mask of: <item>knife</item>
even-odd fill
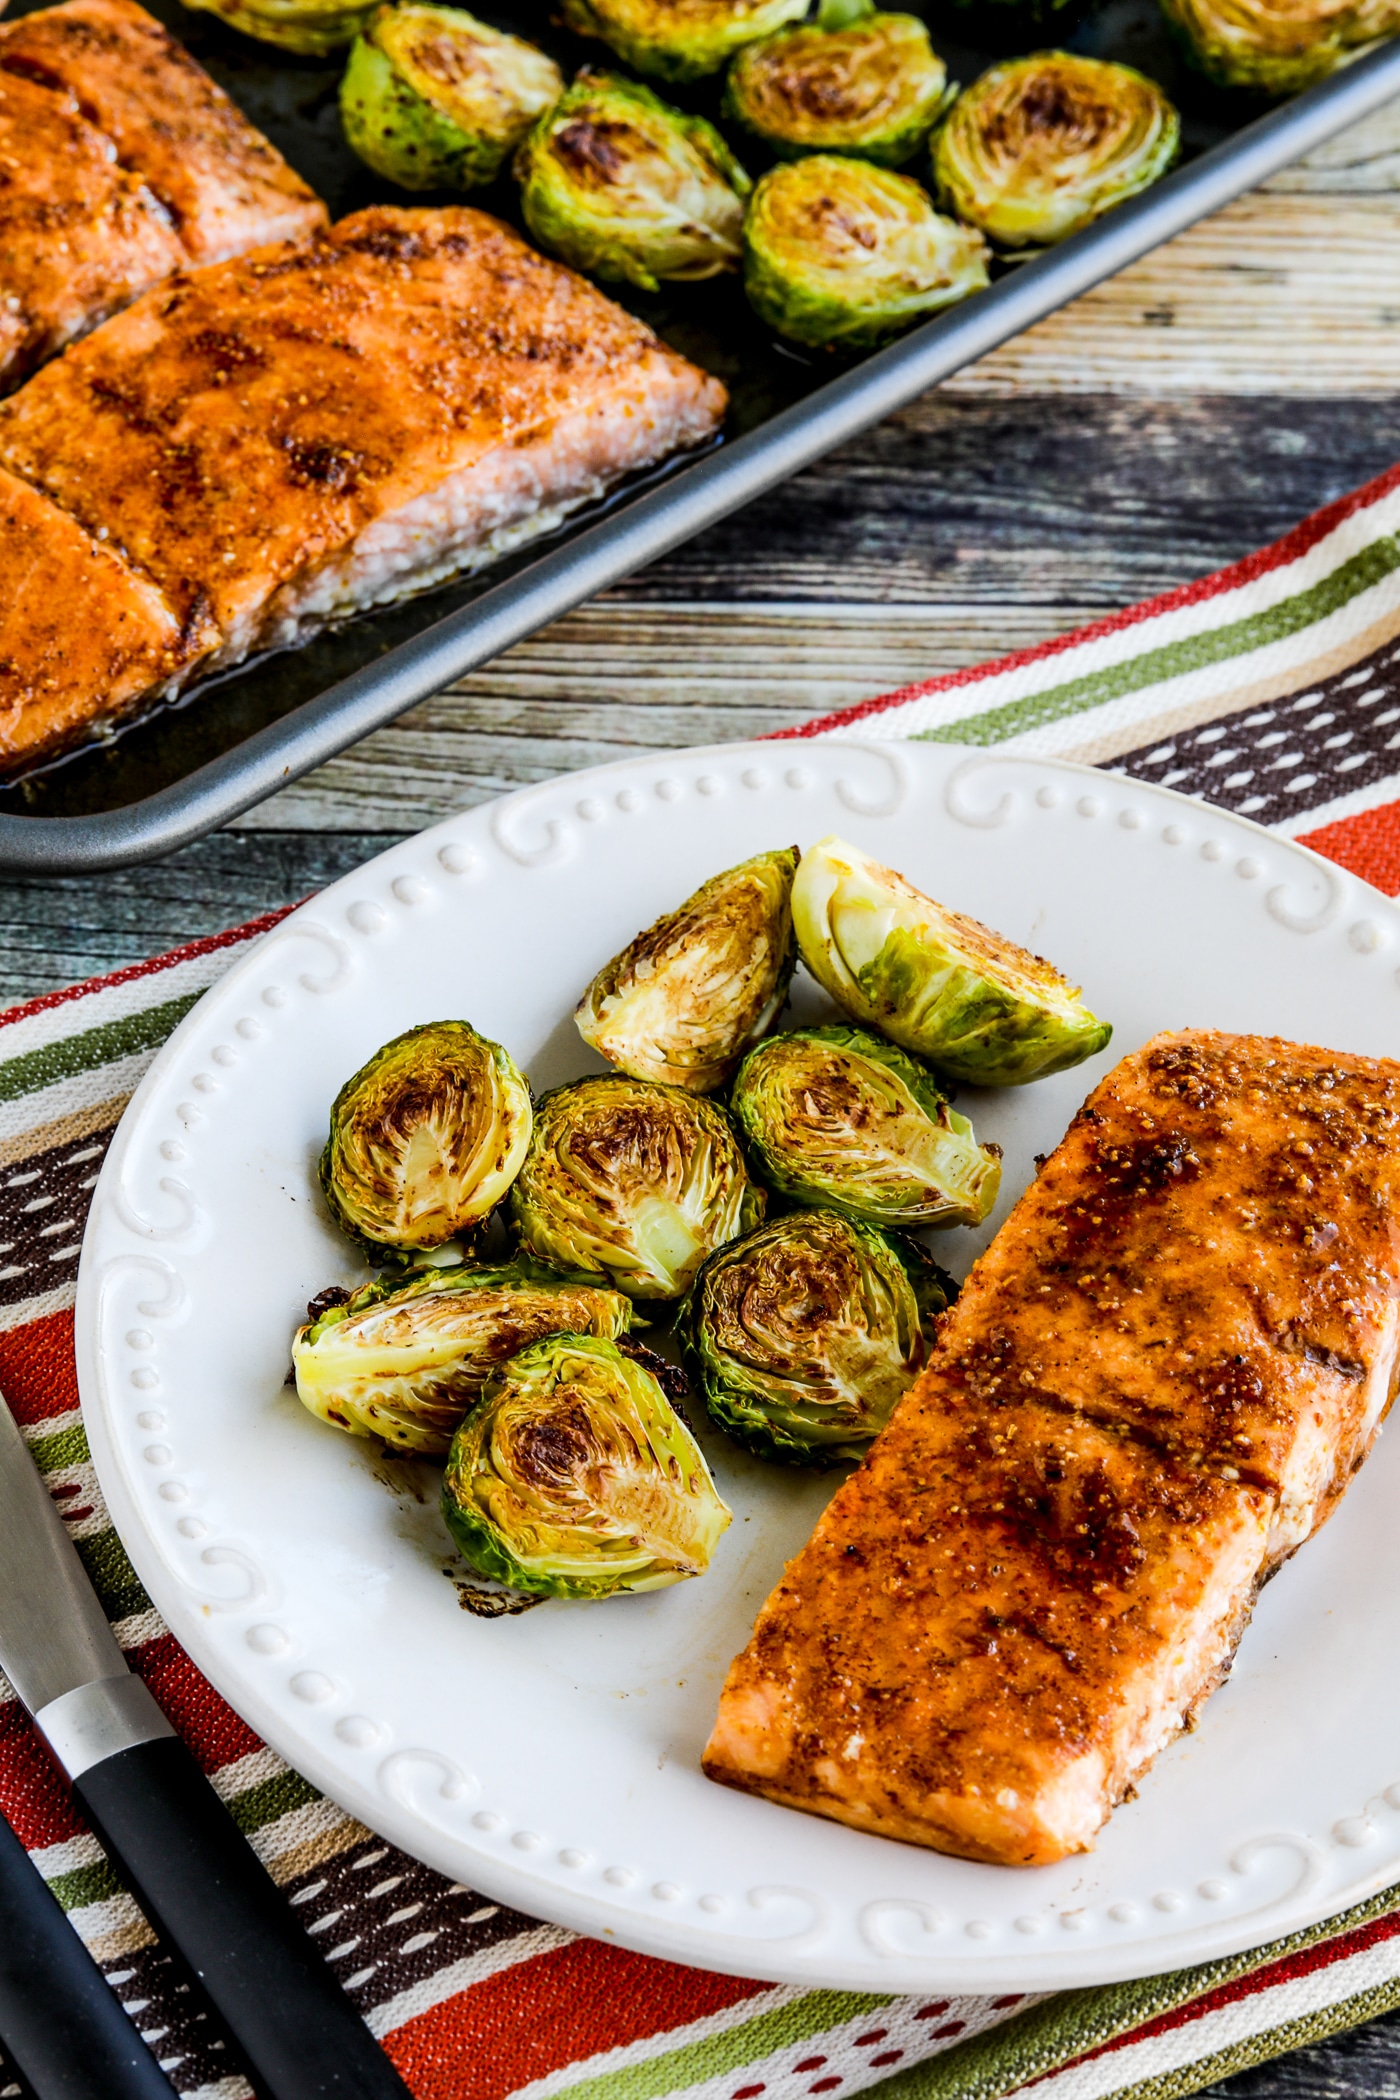
[[[0,1818],[0,1984],[0,2048],[37,2100],[173,2100],[173,2089],[144,2040],[9,1824]],[[0,2064],[0,2090],[4,2090],[5,2068]]]
[[[407,2090],[146,1687],[129,1669],[81,1562],[8,1409],[0,1399],[0,1665],[72,1787],[78,1806],[153,1926],[182,1954],[233,2036],[265,2100],[408,2100]]]

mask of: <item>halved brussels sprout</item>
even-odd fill
[[[520,1255],[509,1263],[425,1269],[406,1283],[401,1276],[367,1284],[299,1329],[291,1353],[299,1399],[317,1417],[352,1434],[378,1437],[394,1448],[424,1456],[445,1455],[458,1424],[479,1399],[489,1376],[520,1349],[546,1335],[566,1331],[616,1338],[634,1322],[631,1302],[617,1291],[571,1280]]]
[[[379,0],[359,5],[327,6],[323,0],[185,0],[190,7],[212,12],[241,32],[261,41],[304,54],[327,55],[351,43],[378,6]]]
[[[715,1488],[702,1453],[654,1375],[605,1338],[561,1333],[535,1343],[501,1367],[453,1441],[443,1484],[443,1516],[462,1555],[482,1574],[525,1592],[578,1599],[657,1589],[703,1573],[732,1515]]]
[[[794,922],[801,954],[811,972],[843,1010],[954,1077],[979,1086],[1014,1085],[1072,1067],[1106,1046],[1112,1029],[1087,1010],[1077,990],[1050,964],[971,918],[938,904],[895,872],[833,835],[803,854],[793,892]]]
[[[887,1227],[921,1228],[980,1224],[993,1208],[1000,1182],[1000,1154],[979,1146],[969,1119],[952,1109],[932,1074],[886,1040],[865,1029],[829,1025],[777,1035],[758,1045],[742,1063],[732,1094],[731,1107],[760,1174],[770,1186],[796,1203]]]
[[[442,1021],[410,1029],[384,1046],[342,1087],[332,1107],[329,1136],[320,1161],[320,1178],[330,1210],[344,1230],[372,1249],[396,1259],[472,1235],[506,1194],[525,1156],[533,1122],[528,1084],[506,1051],[464,1022]]]
[[[909,178],[859,160],[817,154],[773,168],[757,183],[744,229],[744,283],[750,301],[765,324],[798,343],[853,349],[870,348],[988,284],[987,251],[981,234],[940,215],[923,189]]]
[[[809,0],[561,0],[560,17],[576,34],[601,40],[636,71],[669,82],[688,82],[719,70],[736,50],[805,15]]]
[[[533,124],[563,94],[563,78],[554,61],[525,41],[487,26],[462,9],[407,0],[379,8],[356,40],[339,93],[345,137],[357,155],[379,174],[407,189],[466,188],[491,182]]]
[[[1181,142],[1178,112],[1154,83],[1130,67],[1051,50],[993,66],[957,98],[934,140],[933,169],[939,202],[1005,249],[1057,243],[1157,180],[1175,162]]]
[[[704,1266],[682,1312],[678,1332],[684,1362],[714,1421],[758,1457],[800,1465],[827,1466],[860,1459],[928,1358],[936,1319],[956,1295],[956,1286],[916,1244],[831,1211],[813,1210],[782,1216],[717,1251]]]
[[[1249,88],[1275,97],[1295,93],[1327,76],[1363,46],[1400,29],[1400,9],[1395,0],[1161,0],[1164,15],[1185,43],[1195,64],[1219,86]]]
[[[646,1300],[682,1297],[706,1256],[718,1245],[755,1225],[764,1214],[764,1193],[750,1182],[732,1126],[722,1109],[695,1093],[610,1073],[565,1085],[545,1095],[538,1104],[531,1145],[510,1196],[510,1216],[525,1249],[536,1257]]]
[[[604,72],[585,71],[531,131],[516,156],[515,174],[522,186],[521,207],[527,226],[541,244],[573,266],[596,277],[627,282],[655,292],[661,281],[697,281],[737,266],[749,179],[716,129],[703,118],[675,110],[645,87]]]
[[[725,87],[724,113],[759,136],[781,160],[824,151],[853,155],[889,168],[909,160],[926,138],[948,97],[947,68],[932,48],[925,24],[912,14],[876,12],[871,0],[824,0],[816,23],[787,29],[742,50],[731,64]]]
[[[789,900],[799,853],[792,847],[761,854],[705,882],[686,902],[654,922],[596,975],[574,1014],[582,1039],[626,1073],[704,1093],[729,1081],[743,1053],[766,1032],[782,1007],[796,959]]]

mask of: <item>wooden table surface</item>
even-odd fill
[[[91,880],[0,881],[0,999],[15,1000],[130,962],[303,896],[404,834],[507,788],[631,753],[749,737],[856,699],[1039,640],[1236,559],[1400,458],[1400,104],[1354,130],[741,514],[501,658],[242,818],[238,826],[157,865]],[[1400,2100],[1400,2013],[1216,2087],[1234,2100]]]

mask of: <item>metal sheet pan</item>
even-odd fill
[[[727,381],[734,404],[723,441],[705,454],[671,463],[487,574],[345,623],[300,650],[253,661],[95,747],[0,791],[0,870],[31,873],[94,872],[162,856],[223,824],[415,704],[725,516],[1400,94],[1400,38],[1384,44],[1319,86],[1252,121],[1249,101],[1215,93],[1180,67],[1151,0],[1112,0],[1071,39],[1071,47],[1136,63],[1164,84],[1182,106],[1187,160],[1172,176],[1058,248],[1003,273],[990,289],[852,366],[792,354],[765,334],[731,281],[679,288],[668,298],[626,294],[626,301],[672,343]],[[171,0],[147,0],[323,196],[336,216],[380,198],[403,198],[357,164],[341,139],[335,93],[342,61],[305,60],[270,50]],[[507,13],[485,4],[478,11],[549,46],[567,67],[601,53],[561,33],[523,0]],[[953,41],[932,13],[929,24],[954,78],[971,79],[993,55]],[[514,193],[506,181],[470,200],[513,218]],[[705,109],[707,89],[683,99]]]

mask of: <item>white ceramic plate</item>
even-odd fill
[[[80,1383],[101,1483],[137,1569],[174,1632],[226,1697],[297,1768],[367,1824],[441,1870],[525,1911],[688,1963],[782,1981],[884,1991],[1036,1989],[1130,1977],[1256,1945],[1400,1878],[1400,1437],[1384,1443],[1329,1528],[1265,1591],[1232,1678],[1086,1857],[1037,1871],[981,1867],[868,1836],[709,1785],[698,1768],[722,1676],[784,1560],[807,1535],[832,1485],[752,1462],[710,1433],[705,1440],[736,1517],[707,1578],[656,1594],[483,1621],[459,1609],[436,1505],[390,1487],[370,1447],[316,1424],[283,1385],[291,1329],[312,1292],[357,1270],[321,1209],[313,1170],[335,1088],[380,1042],[413,1023],[460,1014],[509,1046],[539,1089],[594,1067],[569,1018],[575,995],[609,954],[706,876],[759,849],[840,831],[948,901],[1055,959],[1117,1028],[1112,1050],[1089,1066],[1014,1092],[963,1096],[981,1133],[1007,1148],[1003,1213],[1102,1070],[1157,1029],[1199,1023],[1391,1054],[1400,1039],[1400,913],[1370,889],[1284,840],[1160,790],[1071,766],[942,747],[831,742],[727,747],[611,766],[520,793],[424,833],[319,895],[231,969],[176,1030],[128,1110],[100,1178],[82,1259],[78,1309]],[[939,1251],[962,1271],[987,1234],[953,1233]],[[798,978],[796,1013],[821,1010],[814,986]]]

